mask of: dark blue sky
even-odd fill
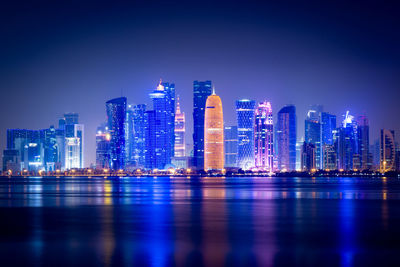
[[[256,1],[189,1],[163,2],[149,1],[113,3],[109,1],[31,1],[27,2],[13,1],[12,7],[2,2],[0,9],[0,86],[2,94],[0,125],[0,148],[4,149],[6,128],[45,128],[56,122],[64,112],[78,112],[85,127],[86,165],[95,161],[95,129],[105,118],[105,101],[124,94],[132,104],[150,103],[148,95],[161,77],[166,81],[175,82],[177,92],[181,97],[181,105],[187,116],[187,139],[191,144],[192,118],[192,80],[212,80],[222,99],[226,124],[235,123],[234,101],[239,98],[271,101],[275,114],[286,103],[296,104],[298,115],[298,135],[303,137],[305,113],[311,104],[323,104],[325,110],[340,116],[347,110],[356,115],[364,113],[370,118],[372,142],[378,135],[379,129],[383,127],[396,130],[399,135],[400,95],[400,8],[389,1],[305,1],[276,1],[261,4]]]

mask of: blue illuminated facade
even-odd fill
[[[106,103],[107,116],[108,120],[107,120],[109,132],[111,136],[110,145],[110,168],[114,170],[125,169],[125,133],[126,111],[126,105],[127,99],[124,97],[108,100]]]
[[[336,128],[336,116],[328,113],[326,112],[322,112],[321,115],[322,138],[322,144],[325,145],[333,145],[333,133]]]
[[[256,102],[253,100],[244,99],[236,101],[236,109],[238,129],[238,146],[237,167],[241,168],[245,170],[249,169],[254,167],[254,135],[255,113],[255,108]]]
[[[194,125],[193,134],[193,164],[195,168],[200,170],[204,168],[204,134],[205,112],[205,106],[208,95],[209,97],[212,93],[212,85],[211,81],[203,81],[205,82],[197,81],[193,81],[193,121]]]
[[[129,105],[127,112],[126,135],[126,143],[127,153],[126,151],[127,162],[126,164],[132,167],[140,168],[145,166],[145,120],[146,104],[133,105],[135,106]]]
[[[353,160],[354,156],[357,152],[357,125],[355,121],[353,116],[351,116],[347,111],[345,118],[343,122],[342,127],[338,128],[337,133],[337,145],[336,143],[338,158],[338,169],[349,170],[353,170]]]
[[[297,135],[296,124],[296,109],[294,105],[289,105],[284,107],[278,112],[277,119],[277,129],[276,133],[277,147],[277,159],[278,169],[281,170],[292,171],[296,169],[296,139]]]

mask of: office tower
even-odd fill
[[[108,130],[108,128],[105,124],[103,125],[102,125],[97,128],[96,139],[96,169],[100,169],[109,168],[110,160],[110,144],[111,136]]]
[[[301,169],[301,153],[304,141],[304,139],[302,136],[296,143],[296,171],[300,171]],[[276,149],[275,151],[277,151]]]
[[[333,145],[333,131],[337,128],[336,125],[336,116],[328,113],[326,112],[321,112],[321,117],[320,121],[321,121],[322,141],[322,145]]]
[[[237,167],[237,163],[238,143],[238,131],[237,126],[225,126],[224,129],[224,140],[225,148],[224,146],[225,156],[225,167],[230,167],[232,168]]]
[[[21,166],[20,164],[21,158],[19,154],[19,151],[15,149],[7,149],[3,150],[3,171],[11,170],[13,174],[21,170]]]
[[[380,171],[382,172],[395,171],[396,165],[396,152],[394,130],[381,129],[380,134]]]
[[[121,97],[110,100],[106,102],[107,120],[109,132],[111,137],[110,144],[110,168],[114,170],[125,169],[125,132],[126,110],[126,103],[127,99],[125,97]]]
[[[322,133],[321,120],[322,106],[312,106],[310,110],[308,111],[307,116],[305,122],[305,143],[315,144],[315,160],[317,169],[322,169],[323,167],[322,148],[321,143],[322,145]]]
[[[204,170],[222,170],[224,167],[224,137],[223,114],[222,103],[220,97],[213,92],[212,95],[207,98],[205,109],[205,124],[204,129],[205,133],[204,160]]]
[[[301,157],[301,167],[302,171],[311,171],[315,169],[316,169],[316,148],[314,144],[304,142],[302,146]]]
[[[75,129],[74,125],[78,124],[79,122],[79,115],[76,113],[68,113],[64,114],[64,119],[63,117],[64,122],[59,121],[60,126],[64,127],[65,131],[65,136],[68,137],[74,137]]]
[[[57,164],[59,161],[58,155],[60,154],[58,152],[59,148],[57,142],[56,134],[56,130],[53,125],[49,127],[51,128],[47,129],[41,130],[41,137],[43,141],[44,157],[44,166],[46,171],[55,171],[56,169]]]
[[[65,128],[63,129],[58,128],[60,129],[56,129],[56,134],[55,132],[56,137],[57,149],[58,147],[57,153],[58,153],[57,155],[59,166],[58,165],[56,169],[63,170],[65,169]]]
[[[357,153],[359,156],[360,165],[359,169],[362,170],[366,170],[371,169],[372,162],[370,161],[369,144],[369,123],[368,119],[365,115],[363,116],[359,116],[358,118],[357,129]]]
[[[325,170],[336,170],[337,168],[337,154],[335,145],[329,145],[327,144],[323,146],[323,154],[324,166]]]
[[[175,132],[174,157],[185,157],[186,155],[185,150],[186,152],[185,133],[185,113],[182,113],[180,109],[179,96],[177,99],[177,103],[175,117]]]
[[[154,112],[146,112],[145,118],[146,124],[146,134],[145,138],[146,142],[146,152],[145,167],[153,169],[165,169],[171,164],[171,160],[174,155],[174,119],[171,124],[171,118],[175,118],[175,106],[172,110],[172,105],[175,105],[175,89],[173,84],[163,83],[161,81],[157,87],[150,95],[150,97],[153,101],[153,106]]]
[[[236,109],[238,128],[238,150],[237,163],[238,167],[244,170],[251,169],[254,165],[254,134],[255,112],[255,104],[256,104],[254,100],[243,99],[236,101]]]
[[[353,165],[354,155],[356,154],[357,148],[357,125],[355,121],[353,116],[347,111],[343,122],[342,127],[338,128],[337,133],[337,141],[336,148],[337,146],[338,166],[339,169],[348,170],[353,170]]]
[[[127,160],[126,164],[132,167],[136,168],[140,168],[145,166],[145,118],[146,104],[133,105],[135,106],[129,105],[127,112],[126,135],[126,147],[127,151],[126,154]]]
[[[211,95],[212,91],[212,86],[211,81],[194,81],[193,84],[193,131],[193,166],[199,170],[204,168],[204,134],[205,106],[207,98]]]
[[[274,153],[273,130],[273,118],[271,104],[265,101],[266,102],[259,103],[255,112],[255,123],[254,127],[255,141],[255,145],[254,149],[255,153],[255,167],[267,171],[273,171],[274,163]]]
[[[277,124],[277,139],[278,155],[278,169],[282,171],[291,171],[295,170],[296,164],[296,135],[297,137],[296,128],[296,108],[292,105],[283,107],[278,113]]]
[[[75,124],[74,127],[74,136],[79,139],[80,146],[79,147],[79,167],[77,168],[84,168],[84,152],[83,154],[84,148],[84,125],[82,124]]]
[[[68,171],[68,169],[81,168],[80,149],[81,145],[80,140],[81,142],[80,138],[76,137],[66,137],[65,140],[65,167]]]

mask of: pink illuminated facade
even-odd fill
[[[255,146],[254,150],[255,152],[255,168],[265,171],[274,171],[274,161],[273,154],[274,156],[273,129],[273,119],[272,110],[270,102],[265,101],[261,103],[260,102],[255,111],[255,124],[254,128]]]

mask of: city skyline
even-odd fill
[[[93,6],[83,2],[78,7],[45,2],[23,7],[8,2],[1,11],[8,26],[0,29],[6,41],[1,43],[0,84],[6,100],[0,108],[1,113],[14,115],[0,117],[0,149],[5,149],[6,129],[11,128],[43,129],[56,124],[55,120],[68,112],[80,113],[80,122],[85,125],[85,165],[95,162],[95,142],[93,137],[98,126],[105,121],[104,101],[122,96],[127,97],[129,104],[152,104],[147,95],[159,78],[176,83],[177,92],[182,100],[181,108],[186,114],[186,141],[192,144],[192,88],[194,80],[214,82],[224,103],[224,117],[226,125],[233,125],[236,120],[234,101],[245,98],[261,101],[267,99],[271,102],[275,119],[278,110],[286,104],[294,104],[297,110],[299,138],[304,132],[302,121],[311,105],[322,104],[328,112],[336,115],[339,121],[346,111],[359,115],[366,114],[371,125],[370,136],[371,143],[379,138],[379,130],[385,128],[400,132],[400,126],[395,114],[400,114],[400,107],[395,103],[400,97],[398,72],[400,55],[398,49],[400,39],[396,33],[399,25],[397,4],[389,8],[371,3],[338,5],[316,2],[306,12],[300,3],[256,3],[243,7],[234,1],[217,3],[204,1],[201,5],[182,2],[178,5],[139,3],[118,3],[110,10],[104,2],[98,0],[95,12],[91,12]]]

